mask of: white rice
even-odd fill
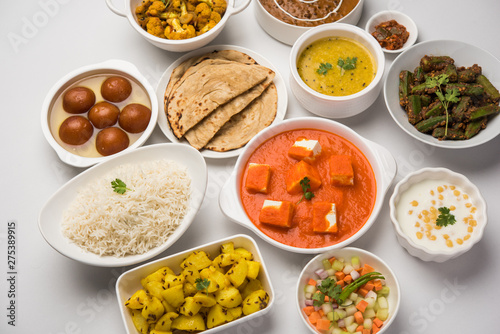
[[[141,254],[164,243],[179,225],[187,212],[189,199],[191,180],[187,174],[186,168],[172,161],[164,160],[159,160],[134,164],[128,164],[119,166],[93,182],[88,184],[81,190],[64,215],[62,227],[63,234],[83,249],[87,251],[101,255],[113,255],[121,258],[126,255]],[[110,183],[117,178],[122,180],[128,189],[124,194],[115,193]]]

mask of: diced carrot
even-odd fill
[[[352,282],[353,280],[352,281],[352,276],[348,274],[348,275],[345,276],[343,280],[344,280],[344,282],[348,284]]]
[[[324,301],[326,303],[330,301],[330,300],[329,296],[326,296],[325,294]]]
[[[356,307],[359,311],[364,312],[368,304],[365,300],[361,300],[356,306]]]
[[[302,309],[307,316],[311,315],[312,312],[314,312],[314,306],[306,306]]]
[[[344,279],[346,275],[341,271],[339,271],[335,273],[335,278],[336,276],[337,280],[342,280]]]
[[[363,329],[362,334],[371,334],[371,329]]]
[[[374,268],[367,264],[364,264],[364,265],[360,274],[363,275],[365,275],[366,274],[374,271]]]
[[[364,298],[368,292],[368,290],[361,288],[359,289],[358,289],[357,293],[363,297]]]
[[[330,321],[327,319],[318,319],[316,323],[316,328],[320,331],[327,331],[330,327]]]
[[[376,318],[373,320],[373,324],[377,327],[379,328],[382,327],[383,323],[384,322],[379,319],[380,318]]]
[[[363,288],[368,291],[370,291],[374,289],[374,284],[369,282],[365,284]]]
[[[374,334],[378,333],[381,329],[375,326],[373,326],[372,330],[372,334]]]
[[[342,280],[338,280],[336,284],[341,286],[343,288],[345,286],[345,282]]]
[[[321,317],[317,311],[313,311],[309,316],[308,318],[311,324],[316,324],[318,319],[321,319]]]
[[[311,280],[310,278],[307,284],[310,285],[316,286],[317,284],[316,280],[315,280],[311,278]]]
[[[360,311],[358,311],[354,313],[354,316],[356,323],[361,324],[364,322],[364,318],[362,312]]]
[[[319,309],[318,312],[321,317],[323,317],[325,315],[323,309]]]
[[[327,260],[331,263],[329,264],[333,264],[333,262],[337,259],[334,257],[332,257]]]
[[[382,283],[382,282],[377,280],[377,281],[374,282],[375,291],[378,291],[382,289],[383,288]]]
[[[365,326],[361,325],[356,328],[356,332],[362,332],[364,328],[364,327]]]

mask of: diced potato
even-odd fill
[[[242,298],[244,299],[253,292],[259,290],[263,289],[263,287],[261,281],[257,279],[250,279],[246,285],[240,289],[241,295],[242,293]]]
[[[202,305],[196,301],[193,297],[186,297],[183,304],[181,305],[180,309],[180,313],[184,315],[191,316],[192,316],[198,313]]]
[[[227,312],[229,311],[221,305],[220,304],[216,304],[211,308],[207,316],[207,328],[211,328],[224,324],[233,320],[234,319],[231,313]]]
[[[168,274],[165,276],[165,280],[164,287],[167,288],[167,289],[177,285],[183,285],[184,283],[184,277],[181,275]]]
[[[142,311],[142,316],[149,322],[155,322],[163,315],[165,310],[161,302],[158,298],[154,297],[152,297],[150,302],[146,304]]]
[[[183,285],[177,285],[163,291],[161,294],[165,301],[171,305],[175,308],[179,307],[183,302],[184,298]]]
[[[223,253],[217,256],[213,261],[214,266],[220,268],[232,265],[238,261],[241,257],[242,256],[238,254],[233,252],[234,253]]]
[[[237,248],[233,251],[240,255],[246,260],[251,261],[249,260],[253,260],[253,254],[249,251],[244,248],[240,247],[238,248]]]
[[[181,268],[185,268],[190,266],[194,266],[197,270],[201,270],[211,265],[212,263],[207,253],[203,251],[196,251],[192,253],[181,263]]]
[[[184,268],[181,274],[184,278],[184,282],[188,282],[194,285],[196,280],[196,279],[200,278],[200,272],[194,267],[196,266],[188,266]]]
[[[221,246],[221,253],[233,253],[234,251],[234,244],[233,242],[229,242],[222,245]]]
[[[202,331],[206,329],[205,323],[203,317],[199,313],[193,316],[179,315],[179,317],[175,318],[172,323],[171,328],[181,330],[192,332],[197,331]]]
[[[139,310],[132,310],[132,321],[135,327],[139,333],[144,334],[148,334],[149,330],[149,325],[146,318],[144,318],[141,311]]]
[[[259,273],[260,269],[260,263],[255,261],[247,261],[248,266],[247,277],[247,278],[252,279],[256,279]]]
[[[201,291],[198,291],[193,297],[193,299],[203,307],[211,307],[216,304],[216,302],[215,298],[212,294],[208,294],[208,295]]]
[[[234,286],[237,287],[241,285],[245,279],[247,275],[248,271],[248,265],[246,260],[242,259],[235,264],[230,268],[226,274],[229,279]]]
[[[242,308],[243,307],[240,306],[236,307],[228,309],[228,312],[233,316],[233,320],[238,318],[242,316],[243,312],[242,313]]]
[[[135,309],[142,310],[146,303],[148,303],[150,298],[144,289],[141,289],[137,291],[125,302],[125,306],[126,306],[131,309]]]
[[[173,319],[177,318],[179,316],[177,313],[173,312],[168,312],[158,319],[158,321],[155,325],[154,329],[158,331],[162,331],[166,332],[171,330],[171,326]]]
[[[161,294],[164,290],[163,284],[161,282],[155,281],[149,281],[151,282],[147,282],[144,288],[145,288],[146,292],[151,296],[153,296],[161,300],[163,299],[162,295]]]
[[[146,283],[154,281],[157,282],[163,282],[166,274],[171,274],[175,273],[168,267],[166,266],[157,270],[151,274],[142,279],[141,282],[142,286],[146,286]]]
[[[240,293],[238,289],[233,286],[229,287],[227,287],[223,289],[216,292],[215,297],[217,303],[227,308],[231,308],[239,306],[242,302],[242,298]]]
[[[248,315],[256,312],[263,309],[268,306],[269,300],[269,296],[266,291],[261,289],[253,292],[244,299],[243,304],[243,314]]]
[[[170,331],[162,331],[154,329],[150,331],[149,334],[172,334],[172,332]]]
[[[198,291],[195,285],[188,282],[185,282],[184,286],[183,287],[184,295],[187,296],[193,296]]]
[[[162,305],[163,305],[165,309],[165,313],[172,312],[176,312],[176,308],[175,308],[167,302],[164,300],[162,300]]]

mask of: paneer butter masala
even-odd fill
[[[241,181],[241,197],[243,206],[251,221],[265,234],[277,241],[290,246],[304,248],[314,248],[323,247],[338,243],[352,236],[365,224],[373,209],[376,197],[376,181],[371,165],[365,156],[354,144],[335,134],[320,130],[310,129],[300,129],[280,133],[265,142],[254,151],[247,162]]]

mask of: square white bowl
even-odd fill
[[[125,302],[133,293],[142,288],[141,279],[162,267],[167,266],[174,270],[180,268],[180,264],[188,255],[194,251],[204,251],[210,254],[218,254],[220,251],[220,246],[225,243],[233,242],[235,247],[243,247],[252,253],[255,261],[259,262],[261,266],[258,277],[261,282],[264,289],[269,295],[269,302],[267,307],[254,313],[244,316],[225,324],[203,331],[203,333],[210,334],[226,330],[231,327],[261,316],[267,313],[274,303],[274,292],[269,275],[262,256],[258,247],[254,239],[246,235],[239,234],[202,245],[140,266],[123,273],[118,279],[116,285],[116,291],[118,303],[127,334],[138,334],[131,317],[130,310],[125,306]]]

